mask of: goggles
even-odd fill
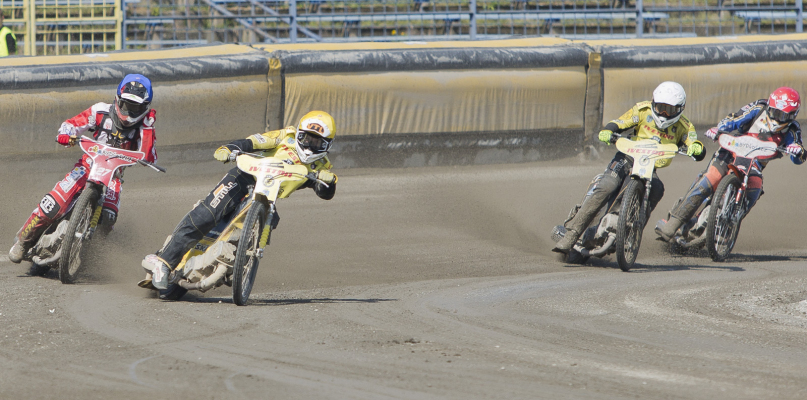
[[[297,136],[297,140],[302,147],[310,150],[315,153],[319,153],[328,151],[331,144],[331,140],[322,137],[316,134],[311,133],[306,131],[298,130]]]
[[[149,107],[149,103],[138,103],[125,99],[119,98],[117,102],[118,109],[119,109],[122,115],[129,117],[135,118],[139,117],[148,111]]]
[[[772,119],[780,123],[789,123],[796,119],[796,115],[798,110],[788,113],[778,109],[769,107],[767,111],[768,116]]]
[[[673,105],[662,103],[654,103],[652,104],[654,112],[658,115],[667,118],[673,118],[681,114],[684,109],[684,105]]]

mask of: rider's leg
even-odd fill
[[[663,182],[659,178],[654,170],[653,179],[651,183],[651,192],[647,202],[649,202],[646,217],[648,221],[652,212],[663,197],[665,192],[665,188]]]
[[[726,162],[720,157],[713,158],[702,177],[692,186],[682,201],[679,202],[670,212],[670,217],[668,221],[662,220],[658,221],[655,230],[658,235],[662,237],[665,241],[669,241],[684,222],[689,220],[693,216],[704,200],[710,196],[719,182],[728,170]]]
[[[89,168],[83,158],[75,164],[74,169],[66,175],[64,179],[57,183],[52,191],[46,194],[17,233],[15,243],[9,251],[9,260],[15,263],[20,263],[28,250],[36,244],[40,237],[54,221],[66,213],[75,196],[77,196],[83,188],[87,178]]]
[[[585,196],[580,208],[572,219],[566,223],[566,233],[552,250],[557,252],[568,253],[577,241],[579,237],[592,221],[599,211],[602,206],[606,203],[611,195],[620,188],[627,162],[627,160],[618,153],[609,165],[604,173],[598,176],[590,186]]]
[[[123,181],[118,178],[113,178],[107,188],[102,211],[102,217],[99,225],[104,233],[109,233],[113,228],[118,216],[121,198],[122,185]]]
[[[248,193],[248,186],[255,184],[254,178],[250,175],[242,173],[236,168],[232,168],[202,202],[197,203],[190,212],[186,214],[169,237],[162,248],[154,255],[147,256],[142,265],[148,272],[153,273],[154,287],[163,288],[167,283],[167,275],[181,260],[185,253],[189,250],[213,228],[220,222],[223,217],[231,212],[240,204],[240,200]]]
[[[747,191],[747,195],[748,205],[746,211],[746,215],[750,211],[757,201],[763,192],[762,187],[763,182],[763,178],[761,172],[752,168],[752,171],[748,178]]]

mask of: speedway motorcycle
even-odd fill
[[[763,141],[751,136],[734,136],[725,132],[719,132],[718,143],[734,155],[734,160],[727,165],[729,170],[718,184],[713,194],[704,200],[693,218],[682,225],[670,241],[671,251],[681,252],[687,249],[697,249],[705,246],[713,261],[724,261],[730,254],[736,242],[741,223],[748,211],[747,187],[749,171],[757,160],[770,159],[786,153],[785,149],[770,141]]]
[[[159,291],[159,297],[166,300],[179,300],[190,290],[206,291],[224,285],[231,286],[234,304],[242,306],[247,304],[257,273],[259,262],[270,239],[271,231],[276,227],[279,220],[275,204],[278,199],[288,197],[310,179],[328,186],[304,165],[289,164],[278,158],[261,156],[257,154],[233,152],[230,157],[235,160],[239,169],[255,177],[256,184],[233,212],[214,228],[193,248],[187,252],[169,276],[169,287]],[[155,290],[150,275],[137,284],[144,288]]]
[[[615,134],[617,150],[633,158],[632,172],[626,177],[620,190],[612,195],[599,211],[592,224],[581,234],[580,238],[566,257],[566,263],[584,263],[590,256],[603,257],[616,252],[617,262],[621,270],[628,271],[634,264],[640,248],[643,230],[648,218],[649,199],[656,160],[673,158],[677,154],[686,155],[686,145],[679,148],[674,144],[662,144],[652,139],[632,140]],[[552,231],[551,239],[557,242],[566,234],[565,224],[572,220],[580,208],[581,203],[573,207],[563,225],[555,226]]]
[[[33,262],[33,270],[42,275],[50,268],[57,269],[62,283],[68,284],[74,282],[81,266],[83,250],[92,238],[98,226],[107,190],[113,178],[122,176],[123,168],[136,164],[146,166],[160,172],[166,172],[164,168],[144,160],[146,153],[111,147],[84,136],[76,139],[81,148],[91,159],[88,177],[81,193],[71,205],[70,210],[52,224],[29,251],[26,258]]]

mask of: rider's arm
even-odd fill
[[[682,115],[677,124],[682,124],[686,129],[686,134],[682,136],[681,141],[678,145],[684,144],[688,146],[688,147],[694,144],[699,144],[702,150],[704,148],[703,143],[697,139],[697,134],[693,124],[684,116]],[[693,156],[696,161],[702,161],[705,157],[705,151],[701,151],[701,153]]]
[[[152,108],[144,118],[140,130],[140,138],[138,150],[146,154],[145,161],[153,163],[157,162],[156,143],[156,135],[154,125],[157,111]]]
[[[99,111],[108,111],[111,105],[104,103],[96,103],[94,105],[62,123],[57,134],[61,135],[64,134],[75,137],[95,128],[97,123],[97,116]]]
[[[247,138],[233,141],[223,146],[231,151],[248,152],[252,152],[256,150],[267,150],[277,147],[283,140],[286,135],[290,133],[296,133],[296,129],[292,126],[286,128],[252,135]]]
[[[718,130],[724,132],[731,132],[737,130],[742,130],[742,126],[750,123],[764,110],[765,104],[762,100],[759,100],[748,104],[741,108],[738,112],[732,113],[718,123]]]
[[[607,123],[603,129],[605,130],[609,130],[615,133],[620,133],[633,128],[641,122],[640,109],[644,106],[649,107],[650,102],[640,102],[633,107],[618,118]]]
[[[786,147],[793,144],[797,144],[803,148],[803,145],[801,135],[800,124],[796,121],[791,122],[782,144],[785,148]],[[793,163],[797,165],[803,164],[807,158],[807,153],[803,149],[801,153],[797,156],[791,155],[790,158]]]
[[[316,161],[313,165],[315,166],[314,170],[320,178],[326,180],[333,179],[333,182],[327,184],[327,186],[319,182],[313,181],[308,181],[307,186],[313,188],[317,196],[325,200],[329,200],[334,197],[338,178],[331,170],[333,166],[327,156],[324,158]],[[333,176],[328,178],[322,176],[323,171],[329,174],[333,174]]]
[[[325,200],[329,200],[333,198],[335,194],[336,188],[336,182],[330,183],[327,187],[321,183],[317,182],[314,186],[314,191],[318,197]]]

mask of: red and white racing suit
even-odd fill
[[[146,156],[145,160],[153,163],[158,158],[156,154],[154,125],[156,113],[152,108],[140,122],[130,127],[119,130],[113,120],[113,116],[110,111],[114,112],[113,105],[106,103],[98,103],[64,122],[59,129],[59,134],[77,136],[90,131],[94,139],[113,147],[129,150],[142,151]],[[70,210],[74,202],[83,189],[88,176],[92,160],[85,153],[71,171],[44,197],[17,234],[18,240],[25,246],[32,246],[51,224]],[[111,217],[116,218],[119,209],[122,180],[114,178],[108,187],[104,201],[104,209],[112,212]]]

